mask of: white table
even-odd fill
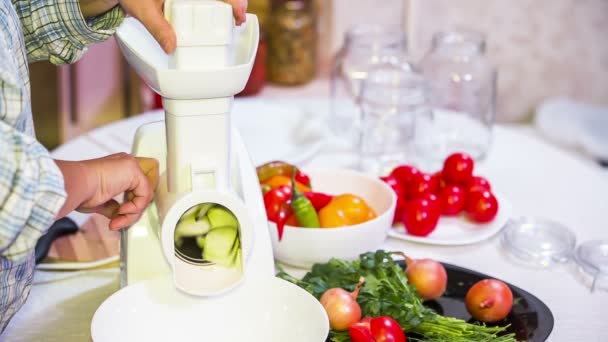
[[[512,200],[515,215],[528,215],[549,218],[560,222],[575,230],[578,241],[608,238],[608,225],[605,220],[608,209],[608,173],[583,157],[557,149],[539,138],[530,127],[498,126],[495,131],[495,141],[488,159],[478,166],[478,172],[490,178],[494,186]],[[477,245],[457,247],[433,247],[389,239],[383,248],[404,251],[414,257],[430,257],[499,277],[536,295],[550,307],[555,317],[555,326],[549,341],[608,341],[608,291],[589,293],[589,280],[581,276],[574,265],[548,270],[527,269],[510,262],[501,252],[497,239],[493,238]],[[37,284],[33,287],[27,303],[14,318],[0,340],[13,341],[90,341],[89,324],[94,311],[110,294],[118,289],[118,272],[110,270],[75,274],[66,279]],[[141,123],[162,118],[160,113],[137,117],[107,126],[80,137],[58,148],[54,153],[57,158],[80,159],[95,157],[119,151],[128,151],[135,130]],[[351,160],[343,153],[324,150],[309,162],[309,166],[348,166]],[[38,272],[35,278],[38,283],[57,275]]]

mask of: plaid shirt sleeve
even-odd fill
[[[34,248],[40,236],[46,232],[66,198],[62,174],[46,149],[32,136],[31,111],[27,62],[47,59],[56,64],[75,62],[86,50],[87,45],[109,38],[125,15],[120,8],[116,7],[104,14],[85,21],[81,14],[78,0],[0,0],[0,335],[17,309],[23,305],[29,293],[34,269]]]
[[[68,64],[77,61],[86,50],[87,46],[107,39],[112,36],[116,27],[123,21],[124,13],[120,6],[116,6],[111,10],[99,16],[85,20],[81,14],[79,0],[12,0],[13,4],[21,22],[29,63],[41,60],[48,60],[54,64]]]

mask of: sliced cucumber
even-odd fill
[[[206,241],[206,236],[202,235],[196,237],[196,242],[199,248],[202,250],[204,249],[205,239]]]
[[[231,211],[223,207],[220,206],[216,206],[208,210],[207,216],[211,224],[211,229],[215,229],[221,227],[229,227],[238,228],[238,220]]]
[[[175,232],[176,239],[180,237],[194,237],[205,234],[210,230],[211,226],[209,221],[206,217],[200,220],[196,220],[192,217],[188,219],[178,222]]]
[[[215,206],[215,204],[213,203],[204,203],[199,205],[198,204],[199,210],[196,217],[199,220],[203,219],[207,214],[209,210]]]
[[[234,256],[240,248],[237,229],[232,227],[220,227],[211,230],[206,236],[204,243],[203,254],[203,259],[228,267],[233,263]]]
[[[187,210],[185,213],[183,213],[179,220],[181,223],[181,221],[185,221],[191,219],[195,219],[199,210],[200,205],[196,205]]]

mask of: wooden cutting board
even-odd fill
[[[74,234],[61,237],[54,241],[44,262],[89,262],[108,258],[119,254],[119,248],[120,232],[109,231],[108,224],[109,220],[103,216],[97,215],[92,215],[90,219],[81,227],[80,231]]]

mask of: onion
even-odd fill
[[[348,329],[353,324],[357,322],[361,319],[361,309],[356,300],[360,289],[364,282],[364,278],[362,276],[354,291],[351,293],[341,288],[333,288],[326,291],[322,296],[320,302],[327,312],[331,328],[338,331],[343,331]]]
[[[434,260],[428,259],[412,259],[406,256],[406,261],[407,265],[406,272],[408,278],[408,282],[414,285],[418,294],[425,300],[432,300],[441,297],[445,291],[447,286],[447,275],[444,266],[440,263]]]
[[[505,318],[511,310],[513,302],[513,296],[511,290],[504,282],[494,279],[486,279],[478,282],[471,287],[467,293],[465,300],[467,311],[477,320],[490,323],[499,321]]]

